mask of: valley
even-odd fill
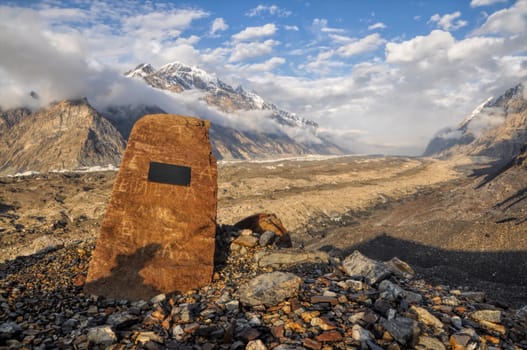
[[[338,257],[357,249],[376,259],[387,260],[396,256],[408,261],[423,275],[437,283],[451,283],[487,291],[493,298],[519,305],[527,303],[525,283],[527,239],[523,233],[525,226],[521,215],[527,216],[526,206],[521,200],[506,208],[499,205],[523,190],[522,185],[527,179],[521,166],[514,166],[477,190],[478,185],[486,177],[473,175],[485,171],[485,167],[468,164],[465,158],[447,161],[424,158],[346,156],[342,157],[308,157],[260,162],[219,162],[218,224],[228,226],[254,213],[263,212],[275,213],[289,230],[295,247],[325,250]],[[1,178],[0,195],[1,206],[0,225],[1,260],[6,262],[20,255],[32,254],[42,250],[81,241],[94,241],[107,205],[116,172],[108,171],[89,173],[61,173]]]

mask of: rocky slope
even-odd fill
[[[0,112],[0,175],[8,175],[28,171],[46,172],[54,170],[71,169],[95,166],[119,165],[124,147],[124,142],[119,132],[84,99],[72,101],[61,101],[33,113],[25,108]]]
[[[499,159],[506,162],[518,155],[523,146],[527,143],[527,90],[523,82],[515,87],[508,90],[501,96],[497,98],[491,98],[476,108],[457,128],[448,128],[441,131],[431,140],[424,152],[424,156],[434,156],[446,158],[460,155],[489,157],[493,159]]]
[[[44,349],[57,348],[94,349],[232,349],[266,350],[321,349],[491,349],[495,348],[518,349],[527,347],[527,308],[513,309],[487,301],[484,293],[454,288],[445,285],[435,286],[415,277],[412,267],[398,259],[382,262],[372,260],[355,251],[341,260],[326,253],[277,248],[268,240],[250,231],[237,231],[225,226],[218,229],[216,270],[213,283],[205,287],[180,293],[158,295],[151,300],[113,300],[82,293],[88,263],[94,243],[80,241],[73,245],[9,262],[0,266],[0,345],[11,349],[26,348]]]

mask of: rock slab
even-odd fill
[[[217,202],[217,173],[216,160],[212,154],[208,133],[209,123],[196,118],[173,115],[147,115],[139,120],[132,130],[119,172],[115,181],[108,209],[101,226],[100,235],[90,263],[85,292],[115,298],[134,300],[141,299],[147,300],[158,294],[193,289],[210,283],[213,274]]]
[[[273,272],[260,275],[251,280],[246,284],[240,287],[239,292],[240,301],[244,304],[249,305],[260,305],[273,306],[288,298],[295,296],[302,282],[302,279],[294,274],[282,272]]]

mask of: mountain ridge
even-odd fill
[[[83,98],[76,100],[64,100],[33,112],[26,108],[10,110],[0,112],[0,174],[5,175],[28,171],[48,172],[54,170],[76,169],[82,167],[116,165],[120,163],[125,143],[119,132]]]
[[[441,158],[449,158],[457,156],[484,157],[506,163],[520,154],[527,141],[527,90],[523,81],[514,87],[507,90],[500,96],[489,98],[479,106],[456,127],[448,127],[441,130],[434,136],[425,149],[423,156],[431,156]]]

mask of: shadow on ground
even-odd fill
[[[527,251],[474,252],[449,250],[428,246],[418,243],[393,237],[386,233],[384,233],[368,241],[341,249],[330,246],[321,247],[321,250],[330,251],[344,257],[357,250],[373,259],[385,261],[397,257],[411,264],[419,276],[431,283],[447,285],[452,288],[467,287],[471,290],[484,291],[490,300],[514,307],[519,307],[527,305]]]

